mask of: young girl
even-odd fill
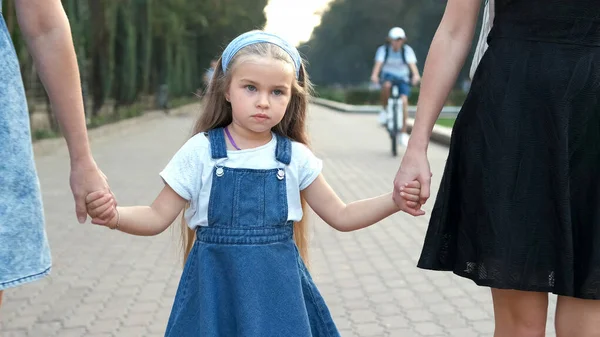
[[[166,336],[340,336],[326,305],[305,266],[307,244],[303,219],[303,198],[318,215],[338,231],[351,231],[367,227],[398,211],[390,194],[345,205],[321,176],[321,163],[307,147],[308,140],[305,123],[310,83],[297,50],[278,36],[259,31],[251,31],[236,38],[228,45],[219,61],[207,92],[204,112],[195,125],[193,137],[185,143],[161,173],[165,186],[151,206],[117,207],[115,213],[113,196],[100,192],[88,195],[88,210],[95,223],[135,235],[156,235],[165,230],[185,207],[184,226],[187,258],[167,327]],[[405,199],[417,201],[420,190],[416,181],[405,186]]]

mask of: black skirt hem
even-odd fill
[[[531,292],[550,293],[555,295],[588,300],[600,300],[600,297],[590,296],[585,296],[585,294],[575,294],[571,292],[565,291],[548,286],[544,287],[540,286],[524,285],[512,285],[492,280],[480,279],[476,278],[473,274],[448,268],[440,267],[427,267],[418,263],[417,268],[425,270],[451,272],[457,276],[471,280],[478,286],[483,287],[487,287],[496,289],[524,291]]]

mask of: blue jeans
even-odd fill
[[[393,84],[397,84],[399,89],[399,94],[402,95],[409,97],[411,92],[411,86],[408,81],[402,78],[400,78],[388,73],[382,73],[381,76],[381,82],[382,86],[385,82],[390,82]]]

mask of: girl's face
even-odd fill
[[[295,78],[294,66],[286,62],[269,58],[252,57],[240,61],[233,70],[231,83],[226,93],[226,99],[232,104],[232,111],[233,123],[256,133],[263,133],[268,132],[281,121],[285,113],[292,94],[292,85]]]

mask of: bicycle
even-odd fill
[[[403,105],[402,107],[403,102],[400,98],[400,91],[397,83],[393,83],[392,85],[390,98],[388,99],[387,114],[387,120],[386,127],[391,139],[391,150],[393,156],[397,156],[397,149],[399,129],[398,116],[398,111],[402,111]]]

